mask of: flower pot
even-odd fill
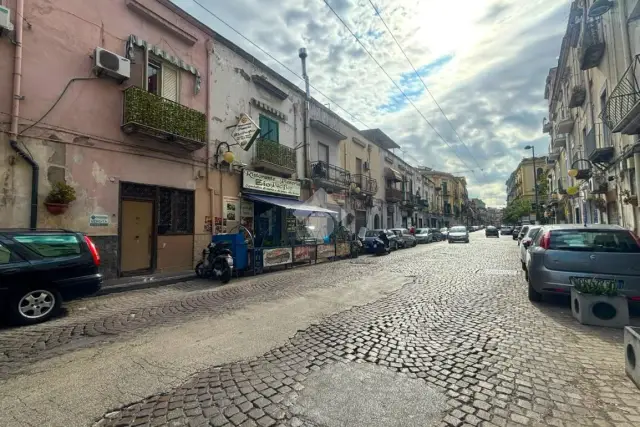
[[[68,208],[68,204],[50,203],[45,203],[48,212],[53,215],[60,215],[66,212]]]
[[[625,370],[627,375],[640,390],[640,328],[636,327],[626,326],[624,333],[624,343],[625,365]]]
[[[573,315],[581,324],[617,328],[623,328],[630,323],[627,297],[621,296],[611,296],[587,294],[579,292],[572,288],[571,291],[571,307]]]

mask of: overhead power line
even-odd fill
[[[484,170],[468,147],[462,139],[449,119],[424,81],[422,77],[415,67],[403,48],[391,30],[382,16],[378,8],[374,5],[373,0],[368,0],[370,4],[388,32],[389,33],[407,61],[431,98],[449,125],[459,141],[465,148],[480,170],[484,175]]]
[[[475,174],[475,171],[457,154],[456,150],[437,130],[419,109],[411,99],[395,81],[379,62],[371,53],[361,41],[359,37],[357,36],[340,16],[328,2],[327,0],[323,0],[325,4],[354,38],[367,54],[376,64],[403,96],[412,106],[436,134],[447,146],[453,150],[454,154],[463,165]]]

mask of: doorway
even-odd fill
[[[356,210],[355,213],[355,232],[358,233],[361,227],[367,227],[367,213],[366,211]]]
[[[143,201],[123,200],[121,207],[121,272],[126,273],[147,271],[152,269],[153,231],[153,212],[154,203],[151,201]]]
[[[375,214],[374,219],[374,229],[380,229],[380,218],[378,214]]]

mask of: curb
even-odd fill
[[[142,280],[128,283],[106,286],[92,296],[101,296],[138,290],[152,288],[169,285],[194,279],[198,277],[194,274],[192,274],[162,278]]]

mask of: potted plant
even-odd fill
[[[629,190],[624,190],[620,192],[623,197],[623,203],[635,206],[638,206],[638,200],[637,195],[632,195]]]
[[[58,182],[53,185],[51,190],[47,196],[44,203],[49,213],[53,215],[59,215],[67,211],[69,204],[76,200],[76,193],[74,188],[64,182]]]
[[[629,324],[629,316],[628,303],[626,297],[619,295],[617,284],[612,280],[607,280],[595,278],[570,278],[571,282],[573,286],[571,290],[571,306],[573,315],[581,324],[622,328]]]
[[[640,327],[636,327],[626,326],[624,333],[625,370],[627,375],[635,384],[640,389]]]

